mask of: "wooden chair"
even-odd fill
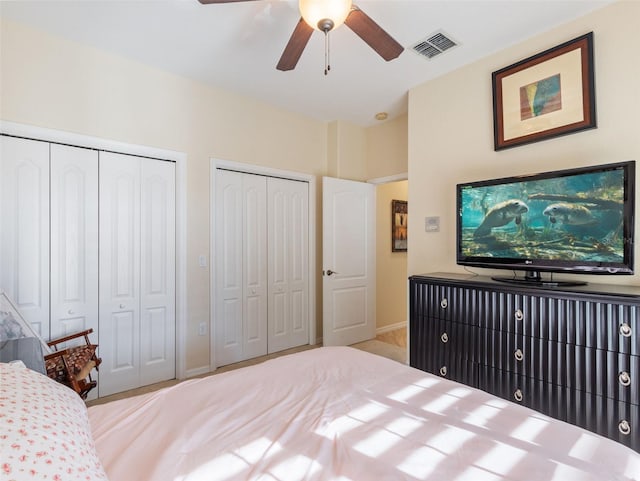
[[[30,337],[38,339],[42,347],[42,353],[44,357],[44,370],[49,377],[71,388],[85,400],[87,395],[98,383],[92,379],[91,373],[93,369],[98,370],[101,360],[96,354],[98,345],[90,343],[89,336],[94,330],[90,329],[46,342],[34,331],[30,323],[23,318],[13,303],[0,288],[0,341],[5,341]],[[83,337],[85,343],[58,350],[60,344],[66,343]]]
[[[97,386],[97,381],[92,379],[91,372],[94,369],[98,370],[102,361],[96,354],[97,344],[92,344],[88,337],[94,330],[90,329],[47,342],[47,344],[53,351],[44,355],[46,372],[49,377],[71,388],[84,399],[93,388]],[[58,350],[58,345],[84,336],[85,344]]]

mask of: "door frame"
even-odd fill
[[[0,133],[12,136],[98,150],[175,162],[176,166],[176,213],[176,348],[176,377],[181,380],[189,376],[186,367],[186,343],[188,327],[187,294],[187,209],[186,187],[187,175],[187,153],[136,144],[132,144],[80,134],[0,120]]]
[[[316,198],[316,179],[313,175],[250,164],[214,158],[210,158],[210,190],[209,197],[210,219],[210,244],[209,248],[210,270],[210,314],[209,323],[210,371],[217,369],[215,351],[215,321],[214,317],[215,311],[216,293],[215,274],[216,270],[215,245],[216,240],[215,231],[215,215],[216,181],[217,169],[222,169],[244,173],[275,177],[290,180],[307,182],[309,187],[308,196],[308,214],[309,230],[308,237],[309,247],[308,264],[309,286],[309,301],[308,305],[309,323],[309,344],[313,346],[316,342]]]

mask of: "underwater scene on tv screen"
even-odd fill
[[[461,254],[466,257],[529,259],[578,262],[623,262],[624,218],[624,170],[618,169],[582,174],[493,185],[463,186],[460,193]]]

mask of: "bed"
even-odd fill
[[[382,480],[620,480],[640,479],[640,455],[621,444],[464,385],[449,381],[385,358],[347,347],[325,347],[285,356],[250,367],[185,382],[159,391],[91,407],[83,414],[91,433],[86,439],[77,434],[72,437],[82,443],[85,479],[110,479],[114,481],[350,480],[355,481]],[[2,375],[9,371],[15,383],[33,382],[34,377],[49,379],[25,368],[3,367]],[[1,404],[8,405],[6,384],[3,378]],[[19,453],[12,453],[9,468],[16,470]],[[42,478],[8,476],[9,480]]]

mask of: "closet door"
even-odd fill
[[[220,170],[216,174],[215,225],[216,236],[215,253],[217,264],[215,282],[215,363],[220,366],[262,355],[267,353],[267,307],[266,246],[264,240],[266,236],[266,179],[260,176]]]
[[[150,159],[141,159],[142,165],[141,204],[141,262],[140,313],[141,317],[140,372],[140,384],[144,385],[174,378],[175,374],[175,224],[175,163]]]
[[[266,178],[256,175],[244,174],[243,181],[243,266],[243,347],[245,360],[267,354],[267,251],[265,243],[267,219],[266,204]]]
[[[140,346],[140,198],[141,164],[138,158],[119,154],[100,152],[100,216],[99,220],[100,240],[100,257],[99,262],[100,276],[99,299],[100,347],[103,362],[100,368],[99,395],[104,396],[139,386]]]
[[[50,339],[49,326],[49,207],[49,144],[44,142],[0,136],[0,216],[2,225],[0,229],[0,288],[4,289],[16,304],[21,313],[33,326],[43,339]]]
[[[102,363],[99,388],[101,396],[169,379],[175,378],[175,163],[126,155],[100,152],[100,338]]]
[[[51,298],[51,337],[54,338],[92,328],[96,331],[91,337],[93,342],[98,342],[98,152],[90,149],[51,144],[50,160],[51,276],[50,294]]]
[[[308,320],[309,285],[308,278],[308,183],[274,178],[268,178],[268,276],[269,280],[268,309],[268,344],[270,353],[309,343]]]

